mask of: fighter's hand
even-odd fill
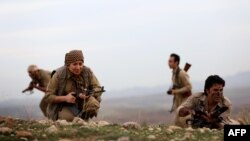
[[[180,117],[184,117],[190,114],[191,112],[191,110],[189,108],[185,107],[181,108],[179,111],[179,115]]]
[[[31,83],[30,81],[29,88],[32,88],[36,86],[38,84],[32,81]]]
[[[32,87],[36,87],[38,85],[36,83],[32,83],[31,85]]]
[[[71,92],[69,93],[65,96],[65,101],[68,103],[75,103],[76,98],[72,95],[76,93],[75,92]]]
[[[200,116],[208,122],[208,123],[212,123],[214,121],[210,114],[209,112],[208,114],[207,110],[204,115],[202,115]]]
[[[176,95],[176,90],[174,89],[172,89],[172,93],[170,94],[175,95]]]
[[[207,113],[208,121],[209,122],[214,123],[218,120],[217,119],[212,117],[211,114],[212,113]]]
[[[84,93],[80,93],[79,96],[81,99],[86,99],[90,97],[88,95],[87,97]]]

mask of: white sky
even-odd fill
[[[92,68],[102,85],[109,90],[117,90],[131,88],[140,86],[145,87],[152,87],[170,83],[171,72],[166,64],[170,53],[174,52],[181,56],[181,67],[183,67],[185,62],[190,62],[192,66],[189,72],[192,81],[203,81],[209,74],[218,74],[224,76],[232,75],[236,73],[250,70],[250,66],[248,62],[250,59],[250,37],[250,1],[246,0],[169,0],[128,0],[124,1],[118,0],[93,0],[89,1],[81,0],[11,0],[0,0],[0,62],[1,66],[0,73],[1,82],[0,89],[0,94],[4,95],[20,93],[30,80],[26,72],[27,66],[33,63],[44,69],[52,70],[63,65],[65,53],[73,49],[82,49],[84,53],[86,65]]]

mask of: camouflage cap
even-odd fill
[[[38,70],[38,67],[36,65],[32,64],[33,65],[29,65],[27,69],[28,72],[32,72]]]
[[[84,59],[84,58],[83,54],[81,50],[71,50],[71,51],[65,54],[65,65],[69,65],[71,63],[78,61],[83,61]]]

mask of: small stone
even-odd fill
[[[56,123],[63,126],[72,125],[72,122],[68,122],[65,120],[57,120]]]
[[[71,122],[75,123],[79,123],[84,121],[82,118],[78,117],[74,117],[73,121]]]
[[[200,133],[204,133],[206,131],[202,128],[200,128],[199,131]]]
[[[149,135],[147,138],[150,140],[153,140],[157,138],[153,135]]]
[[[166,128],[166,132],[170,134],[173,133],[173,130],[168,128],[167,130]]]
[[[58,130],[55,125],[53,125],[51,126],[45,130],[46,132],[51,133],[57,133],[58,131]]]
[[[159,128],[156,128],[157,131],[161,131],[162,129],[158,127]]]
[[[215,140],[219,140],[219,137],[217,136],[212,136],[212,140],[215,141]]]
[[[16,131],[16,136],[18,137],[31,138],[33,136],[31,132],[27,131]]]
[[[29,141],[27,140],[29,139],[22,137],[20,139],[25,141]]]
[[[213,131],[209,128],[203,127],[204,131],[210,132]]]
[[[92,121],[88,121],[87,123],[89,124],[86,126],[91,127],[97,127],[97,126],[96,122]]]
[[[193,131],[195,130],[191,127],[189,127],[184,130],[188,131]]]
[[[13,130],[7,127],[0,127],[0,133],[4,134],[8,134],[12,132]]]
[[[191,139],[192,138],[192,134],[188,132],[186,132],[182,138],[178,140],[182,141],[186,141]]]
[[[149,131],[153,131],[154,129],[151,127],[148,128]]]
[[[177,126],[170,126],[167,128],[174,130],[178,130],[183,129],[181,127]]]
[[[127,129],[139,129],[142,127],[136,122],[127,122],[122,125],[122,126]]]
[[[100,127],[110,125],[110,123],[106,121],[98,121],[97,123],[98,127]]]
[[[13,118],[9,117],[4,117],[0,116],[0,122],[3,123],[4,123],[4,125],[11,128],[15,125],[16,125],[16,122]]]
[[[118,141],[130,141],[129,137],[121,137],[116,140]]]
[[[72,139],[60,139],[57,141],[72,141]]]
[[[219,129],[213,129],[210,131],[215,132],[219,131],[217,130]]]
[[[53,122],[49,120],[39,120],[38,123],[46,125],[44,124],[51,124]]]

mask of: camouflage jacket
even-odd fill
[[[182,104],[178,107],[176,114],[178,114],[175,116],[179,117],[179,110],[184,107],[189,108],[193,111],[193,115],[197,109],[199,109],[203,112],[207,112],[208,111],[207,97],[204,93],[196,93],[191,96]],[[228,109],[219,116],[222,120],[221,120],[220,124],[224,125],[227,124],[233,124],[234,120],[231,119],[230,116],[232,109],[232,105],[230,101],[227,97],[224,96],[222,100],[214,107],[212,109],[210,112],[211,113],[215,112],[216,107],[227,107]]]

